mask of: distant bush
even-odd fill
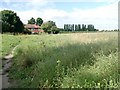
[[[60,31],[60,29],[55,26],[51,26],[53,27],[49,30],[47,30],[47,33],[50,34],[58,34]]]
[[[59,29],[55,26],[54,25],[51,29],[52,33],[54,34],[58,34],[59,33]]]
[[[52,31],[50,30],[46,31],[49,33],[47,34],[51,34]]]
[[[32,32],[27,29],[24,29],[23,34],[32,34]]]

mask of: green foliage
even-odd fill
[[[40,18],[37,18],[36,21],[36,25],[42,26],[41,25],[43,22],[44,21]]]
[[[62,88],[67,88],[71,86],[72,87],[77,88],[75,87],[81,88],[79,87],[92,88],[116,88],[118,87],[117,82],[118,75],[117,71],[117,67],[118,59],[117,61],[118,56],[117,55],[117,51],[116,53],[112,53],[107,56],[101,53],[103,52],[100,52],[99,54],[100,55],[94,55],[94,56],[97,61],[93,64],[95,65],[90,66],[84,65],[86,66],[82,66],[78,69],[74,69],[73,67],[73,69],[69,75],[66,75],[66,77],[64,77],[63,84]],[[112,58],[109,58],[110,57]],[[72,76],[74,77],[71,77]]]
[[[27,30],[29,29],[24,29],[23,33],[26,34],[32,34],[31,31]]]
[[[67,31],[68,31],[68,24],[64,24],[64,30]]]
[[[78,31],[81,31],[81,26],[82,25],[78,24]]]
[[[28,67],[32,66],[33,62],[31,59],[25,59],[25,61],[24,59],[22,63],[23,67]]]
[[[75,31],[77,31],[77,25],[75,25]]]
[[[88,26],[87,30],[90,31],[95,31],[94,26],[95,25],[90,25],[92,24],[88,25]]]
[[[28,19],[28,24],[35,24],[35,19],[32,17],[29,21]]]
[[[117,32],[116,34],[112,33],[101,33],[97,34],[93,33],[93,34],[89,33],[85,34],[82,37],[81,34],[72,34],[48,35],[34,36],[30,36],[25,40],[23,40],[17,49],[16,52],[15,58],[14,58],[12,67],[10,71],[10,77],[14,79],[17,83],[16,87],[20,87],[25,88],[29,87],[30,88],[60,88],[82,88],[80,87],[86,88],[90,88],[88,87],[95,88],[105,88],[103,87],[112,88],[117,88],[118,84],[117,79],[118,73],[116,72],[118,68],[117,65],[117,60],[118,56],[117,51],[118,53]],[[32,62],[32,65],[26,64],[26,60],[28,62]],[[29,65],[27,67],[23,66],[25,65]],[[83,39],[83,43],[81,39]],[[83,37],[80,39],[78,38]],[[101,36],[103,35],[104,37]],[[95,40],[98,39],[97,41]]]
[[[53,34],[58,34],[59,33],[59,29],[55,26],[53,26],[52,25],[51,30]]]
[[[22,38],[18,36],[9,35],[5,34],[5,36],[3,33],[2,38],[2,51],[1,50],[0,52],[2,52],[2,57],[1,55],[0,58],[6,56],[4,55],[9,54],[14,47],[19,44]]]
[[[5,32],[11,32],[18,33],[19,31],[19,33],[23,32],[24,28],[22,21],[20,19],[14,11],[8,10],[3,10],[2,12],[1,10],[2,17],[1,15],[2,25],[2,33]]]
[[[88,28],[87,25],[81,24],[83,25],[77,24],[64,24],[64,31],[99,31],[93,27],[95,26],[91,24],[88,25]]]
[[[47,33],[50,34],[53,32],[51,30],[47,30]]]
[[[46,22],[41,25],[41,29],[42,29],[46,32],[51,33],[52,32],[51,29],[53,30],[55,27],[55,30],[56,30],[55,26],[56,28],[56,26],[55,22],[51,21],[47,21],[49,22]]]
[[[28,24],[35,24],[41,26],[41,25],[43,22],[42,18],[38,17],[36,20],[32,17],[29,21],[28,19]]]
[[[86,25],[82,24],[82,31],[86,31],[87,30]]]

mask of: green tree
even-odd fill
[[[87,30],[86,25],[82,24],[82,31],[86,31]]]
[[[79,29],[78,25],[76,23],[75,27],[75,31],[78,31]]]
[[[68,31],[69,27],[69,25],[68,24],[64,24],[64,30],[67,31]]]
[[[78,31],[81,31],[81,26],[82,25],[78,24]]]
[[[94,26],[95,25],[89,24],[87,29],[89,30],[87,31],[95,31]]]
[[[42,19],[38,17],[36,20],[36,25],[42,26],[40,25],[44,22],[43,21]]]
[[[59,29],[55,26],[52,26],[51,28],[51,32],[54,34],[58,34],[59,33]]]
[[[72,31],[72,24],[70,24],[70,31]]]
[[[65,25],[64,23],[64,29],[66,32],[67,27],[66,23]]]
[[[74,24],[72,24],[71,27],[72,31],[74,31]]]
[[[28,24],[35,24],[35,19],[32,17],[29,21],[28,19]]]
[[[56,26],[55,22],[51,21],[47,21],[49,22],[46,22],[41,25],[41,29],[45,30],[43,31],[46,32],[50,32],[52,27],[52,26]]]
[[[23,23],[22,22],[18,16],[16,18],[16,22],[14,26],[14,31],[22,33],[24,29]]]
[[[15,12],[10,10],[4,10],[0,12],[1,14],[2,30],[2,34],[4,32],[12,32],[10,33],[14,32],[13,33],[23,32],[24,31],[24,27],[22,22]]]

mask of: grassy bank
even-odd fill
[[[88,87],[110,87],[114,88],[118,87],[118,81],[117,83],[118,75],[117,71],[118,69],[117,65],[118,63],[118,50],[117,33],[112,33],[108,32],[110,33],[85,33],[69,34],[47,35],[34,35],[30,36],[23,41],[21,42],[16,51],[12,67],[10,71],[10,78],[14,80],[16,82],[13,82],[15,88],[16,87],[21,87],[23,88],[27,87],[36,88],[44,87],[48,88],[53,87],[70,88],[75,87],[73,88]]]
[[[9,35],[5,34],[7,35],[2,35],[2,56],[0,57],[3,57],[11,52],[12,49],[17,45],[18,45],[19,41],[20,43],[20,38],[17,36]]]
[[[1,43],[0,52],[0,56],[1,60],[2,60],[2,57],[3,59],[6,55],[10,54],[14,47],[18,45],[19,43],[25,39],[25,37],[23,34],[22,36],[18,35],[5,34],[1,34],[0,37],[0,42],[1,40],[0,45]],[[2,61],[1,61],[0,66],[0,70],[2,67]]]

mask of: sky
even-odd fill
[[[17,13],[17,14],[20,18],[24,24],[27,24],[28,20],[32,17],[34,17],[36,19],[38,17],[42,18],[44,21],[45,22],[51,20],[55,22],[56,22],[57,27],[62,28],[63,28],[64,24],[84,24],[89,25],[87,24],[92,24],[94,25],[96,29],[103,30],[108,30],[117,29],[118,27],[118,0],[16,0],[0,0],[0,11],[8,9],[8,10],[12,10]]]

